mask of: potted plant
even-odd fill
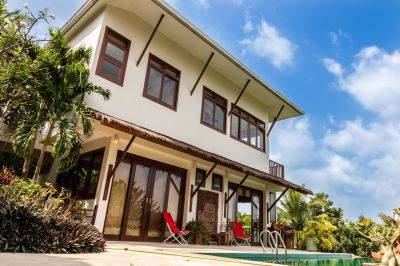
[[[207,245],[209,244],[210,236],[208,231],[206,227],[202,221],[190,221],[190,222],[186,224],[185,229],[190,231],[189,238],[188,240],[192,243],[202,245]]]

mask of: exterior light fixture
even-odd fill
[[[115,134],[113,139],[113,143],[116,144],[120,143],[119,142],[119,136],[116,134]]]

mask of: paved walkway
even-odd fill
[[[161,265],[169,266],[216,265],[214,266],[243,265],[272,265],[267,263],[244,261],[233,259],[229,259],[199,254],[197,253],[231,252],[262,253],[262,247],[239,247],[233,246],[229,247],[213,246],[201,246],[191,245],[187,246],[173,245],[164,245],[156,243],[109,242],[108,243],[106,252],[91,254],[24,254],[0,253],[0,266],[42,266],[46,265],[69,266],[90,266],[94,265],[105,266],[111,265],[116,266],[157,266]],[[288,251],[292,253],[299,253],[299,251]]]

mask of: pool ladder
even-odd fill
[[[275,252],[276,256],[275,258],[277,262],[278,260],[279,248],[279,244],[281,244],[285,251],[285,259],[287,262],[287,249],[282,237],[281,234],[276,231],[272,231],[272,232],[268,230],[264,230],[259,234],[261,244],[264,252],[266,251],[266,247],[264,246],[263,235],[266,235],[267,237],[266,242],[267,244],[269,239],[270,241],[271,247],[270,247],[273,252],[275,248]]]

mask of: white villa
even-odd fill
[[[108,102],[97,96],[86,95],[85,99],[95,113],[93,119],[95,127],[93,136],[85,141],[78,164],[78,175],[59,176],[57,183],[70,189],[93,210],[93,223],[109,240],[160,241],[165,237],[161,211],[169,211],[179,227],[192,220],[202,220],[213,234],[224,229],[229,221],[236,221],[238,212],[251,216],[251,226],[247,229],[253,244],[259,243],[258,234],[270,223],[276,221],[276,193],[291,189],[309,195],[309,190],[285,179],[284,166],[269,160],[269,134],[277,121],[302,115],[303,111],[247,68],[162,0],[88,0],[61,29],[73,47],[84,45],[93,49],[90,81],[111,91],[111,98]]]

